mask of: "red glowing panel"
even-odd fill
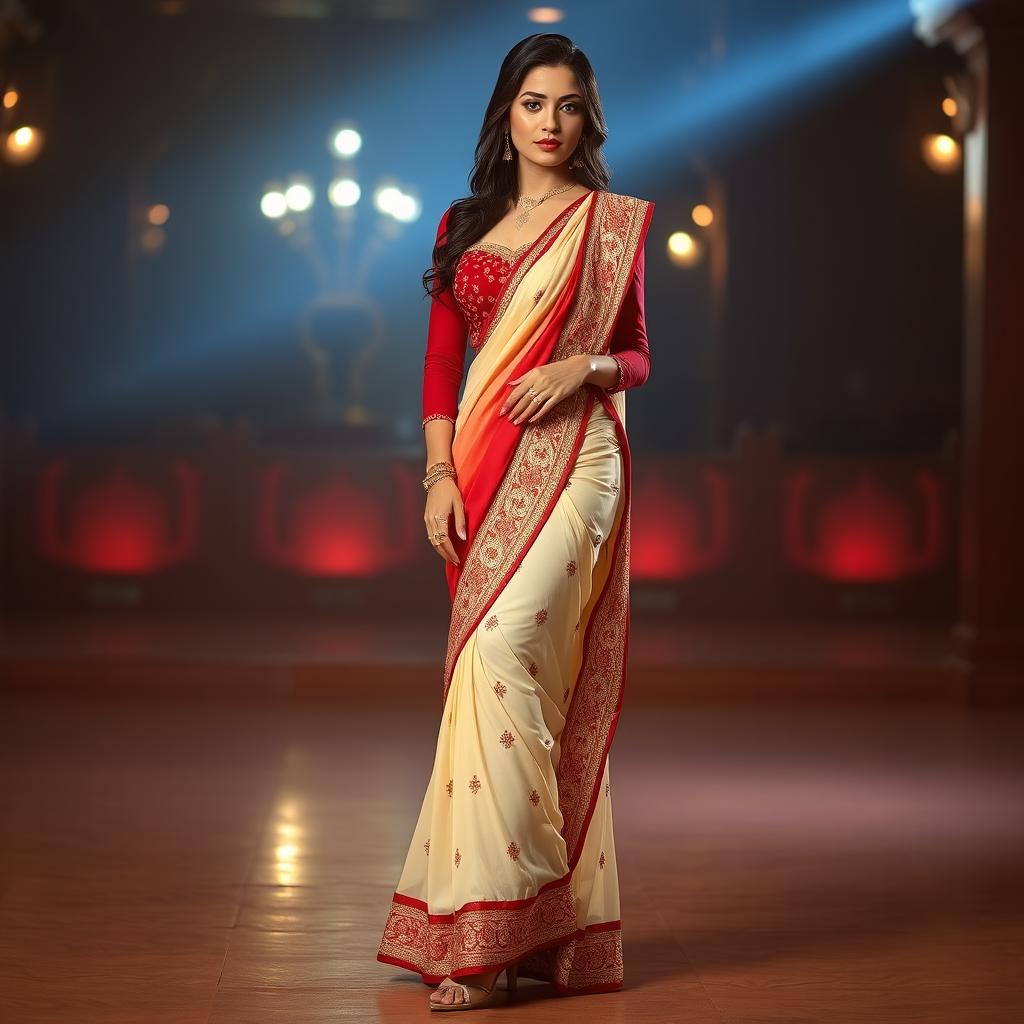
[[[422,522],[423,491],[419,480],[408,466],[394,462],[372,482],[343,466],[309,479],[309,473],[296,474],[283,464],[274,464],[262,472],[259,499],[259,533],[261,552],[268,561],[306,575],[325,576],[369,577],[412,561],[420,551],[426,534]]]
[[[868,470],[862,471],[853,485],[840,492],[814,498],[815,482],[811,470],[800,471],[787,484],[785,515],[785,544],[788,561],[800,568],[828,578],[855,581],[892,581],[937,567],[941,559],[944,534],[940,487],[933,473],[922,470],[915,475],[908,495],[883,491]]]
[[[69,467],[67,459],[54,459],[42,470],[39,511],[39,534],[42,551],[49,560],[87,571],[122,574],[149,574],[188,558],[195,550],[198,531],[198,472],[181,460],[172,465],[170,480],[163,484],[148,483],[132,476],[124,465],[118,465],[92,481],[73,487],[67,483]]]
[[[707,467],[689,490],[666,485],[663,472],[648,472],[641,481],[634,482],[632,492],[631,573],[635,578],[658,579],[684,579],[704,574],[722,565],[730,547],[731,519],[727,496],[728,484],[723,474],[715,469]]]

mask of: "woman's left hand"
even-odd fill
[[[506,388],[510,389],[500,410],[501,415],[508,413],[509,419],[515,423],[524,422],[535,423],[562,400],[577,390],[585,383],[589,369],[589,361],[586,356],[577,355],[533,368],[521,376],[506,382]]]

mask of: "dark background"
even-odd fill
[[[322,193],[332,169],[324,139],[336,119],[351,116],[365,137],[357,162],[365,189],[350,248],[354,267],[365,267],[364,292],[383,314],[385,341],[365,367],[368,404],[395,440],[419,443],[419,398],[427,309],[420,282],[438,218],[452,199],[465,194],[479,122],[501,58],[514,42],[533,29],[517,14],[469,4],[216,3],[187,5],[105,2],[32,4],[47,31],[12,51],[7,75],[41,86],[25,95],[49,133],[43,153],[28,167],[0,167],[3,251],[0,402],[7,417],[30,417],[45,437],[138,436],[203,417],[244,415],[273,437],[277,421],[300,413],[309,400],[310,370],[297,342],[297,312],[317,291],[310,270],[258,211],[264,182],[302,168],[318,182],[313,226],[332,261],[332,211]],[[738,424],[778,428],[789,451],[934,454],[959,426],[961,179],[929,171],[919,153],[923,133],[948,130],[940,106],[952,54],[914,39],[907,9],[902,27],[863,45],[842,42],[849,26],[836,22],[838,61],[798,68],[801,33],[845,11],[883,9],[880,4],[786,3],[585,5],[551,29],[571,35],[595,63],[610,129],[611,188],[658,202],[647,244],[647,310],[653,375],[630,405],[630,433],[641,447],[689,451],[728,447]],[[707,264],[685,272],[668,263],[664,242],[673,230],[693,230],[688,211],[705,197],[701,166],[709,167],[728,195],[729,273],[724,332],[717,340],[709,327]],[[423,215],[392,238],[384,234],[368,200],[373,181],[391,173],[419,191]],[[165,247],[151,258],[139,251],[140,211],[155,201],[171,206]],[[717,76],[740,83],[738,101],[715,106]]]

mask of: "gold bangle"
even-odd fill
[[[453,466],[448,463],[438,463],[431,467],[428,471],[422,482],[425,490],[429,491],[430,487],[439,480],[448,477],[456,479],[456,472]]]

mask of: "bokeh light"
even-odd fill
[[[288,210],[288,204],[283,192],[276,189],[270,189],[262,196],[260,205],[262,213],[267,217],[271,219],[278,219],[284,216]]]
[[[695,224],[701,227],[708,227],[714,221],[714,214],[711,208],[705,204],[697,204],[692,211],[692,218]]]
[[[667,244],[667,251],[670,261],[677,266],[686,268],[691,267],[699,261],[701,253],[700,247],[696,239],[687,232],[679,231],[673,233],[669,238]]]
[[[290,185],[284,192],[284,197],[288,208],[296,212],[304,212],[310,209],[314,202],[314,193],[312,188],[307,182],[299,181]]]
[[[337,178],[331,182],[328,188],[328,198],[333,207],[344,208],[355,206],[361,197],[361,189],[358,183],[350,178]]]
[[[954,173],[960,168],[962,156],[960,144],[952,136],[945,134],[928,134],[922,141],[922,154],[927,165],[936,173],[949,174]]]
[[[565,16],[564,10],[556,7],[546,6],[530,8],[527,15],[529,21],[540,24],[551,24],[559,22],[563,20]]]
[[[379,188],[374,194],[374,205],[380,212],[390,216],[396,220],[405,223],[411,223],[419,217],[421,210],[421,203],[416,197],[393,185],[387,185]]]
[[[20,126],[7,135],[4,144],[4,158],[8,163],[16,165],[26,164],[35,160],[41,150],[44,139],[43,133],[37,128],[29,126]]]
[[[362,148],[362,137],[358,131],[350,127],[335,128],[332,134],[329,149],[337,156],[343,158],[351,158]]]

